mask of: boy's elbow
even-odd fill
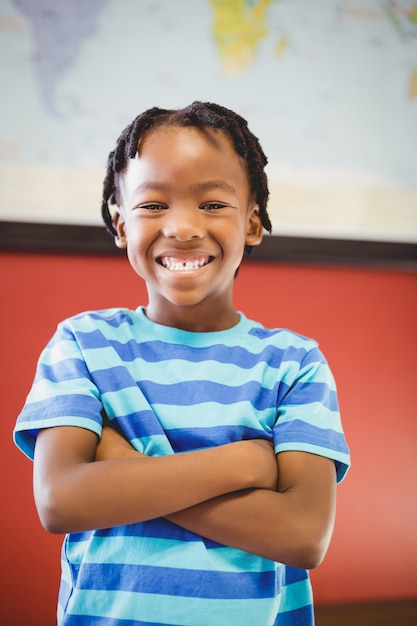
[[[44,486],[41,494],[35,494],[35,501],[38,514],[42,526],[49,532],[53,534],[62,534],[67,533],[69,524],[67,511],[68,507],[65,502],[65,498],[54,493],[54,489]]]
[[[314,569],[320,565],[323,561],[325,557],[327,551],[327,547],[323,548],[321,545],[314,545],[306,546],[302,552],[298,556],[298,563],[295,567],[308,570]]]
[[[67,532],[64,527],[57,518],[52,517],[44,515],[39,512],[39,518],[44,529],[52,534],[64,534]]]
[[[283,562],[287,565],[299,569],[309,570],[314,569],[323,563],[327,550],[327,546],[325,547],[319,544],[312,542],[307,542],[303,544],[299,543],[290,550],[289,553],[282,558],[282,554],[277,558],[278,555],[274,555],[273,560]]]
[[[280,544],[279,554],[274,554],[269,557],[274,560],[299,569],[311,570],[321,565],[326,555],[329,545],[331,537],[331,533],[328,529],[318,528],[314,529],[311,523],[307,528],[303,523],[299,528],[299,532],[294,533],[291,540],[283,547],[279,537],[275,539],[277,547]]]
[[[326,555],[329,546],[331,535],[330,531],[323,531],[322,528],[316,529],[316,533],[313,528],[307,528],[303,534],[296,549],[294,557],[296,563],[289,563],[297,568],[309,570],[318,567],[323,561]]]

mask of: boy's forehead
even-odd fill
[[[218,129],[207,126],[202,126],[169,124],[167,125],[162,125],[151,128],[144,133],[139,139],[137,149],[136,158],[140,157],[141,153],[145,146],[154,140],[163,145],[166,140],[171,142],[173,137],[177,138],[178,146],[183,146],[188,139],[190,145],[194,144],[196,138],[203,139],[214,148],[220,150],[224,149],[226,145],[230,148],[237,154],[231,137],[226,129]]]
[[[144,189],[153,189],[182,184],[194,186],[210,181],[213,188],[213,181],[224,181],[224,186],[245,188],[250,186],[246,162],[236,151],[232,141],[227,132],[209,127],[179,126],[170,125],[152,128],[143,135],[139,142],[139,148],[134,157],[127,160],[125,167],[118,177],[117,186],[123,196]],[[229,178],[233,181],[229,184]]]

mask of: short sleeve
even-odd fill
[[[67,321],[59,325],[55,334],[39,357],[34,381],[23,408],[17,420],[13,435],[15,443],[29,458],[33,459],[36,438],[40,429],[59,426],[76,426],[88,429],[100,435],[102,427],[102,406],[97,388],[93,382],[71,326]]]
[[[327,457],[335,461],[338,483],[343,479],[350,465],[350,455],[343,431],[341,421],[335,381],[327,362],[318,347],[314,347],[306,352],[301,362],[297,366],[293,361],[290,368],[291,372],[286,378],[287,382],[278,401],[277,412],[277,418],[274,429],[274,444],[276,453],[292,450],[308,452]]]

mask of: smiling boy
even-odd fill
[[[311,588],[307,570],[320,564],[326,552],[334,524],[336,482],[344,477],[350,457],[341,426],[334,379],[316,342],[281,328],[267,329],[234,309],[233,286],[244,252],[261,243],[264,229],[271,230],[267,210],[266,157],[243,117],[217,104],[196,102],[182,110],[149,109],[125,128],[109,158],[101,208],[107,226],[148,288],[148,303],[133,311],[122,308],[83,313],[63,322],[40,357],[35,381],[15,428],[15,441],[34,461],[34,493],[41,521],[50,532],[65,533],[58,617],[61,626],[168,626],[259,626],[310,625],[314,623]]]
[[[224,330],[235,325],[239,318],[232,301],[232,290],[235,272],[240,264],[245,245],[256,245],[261,242],[263,230],[257,205],[250,189],[244,162],[238,158],[230,139],[220,130],[203,131],[192,127],[183,128],[175,126],[149,132],[140,143],[138,153],[119,182],[120,207],[115,216],[114,225],[117,231],[116,245],[126,248],[131,265],[146,282],[149,296],[147,316],[158,323],[194,331]]]

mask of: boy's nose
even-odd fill
[[[167,238],[174,238],[180,241],[187,241],[196,238],[202,238],[204,235],[204,228],[202,211],[197,208],[185,209],[187,208],[180,208],[178,209],[171,209],[167,214],[163,230],[164,234]]]

